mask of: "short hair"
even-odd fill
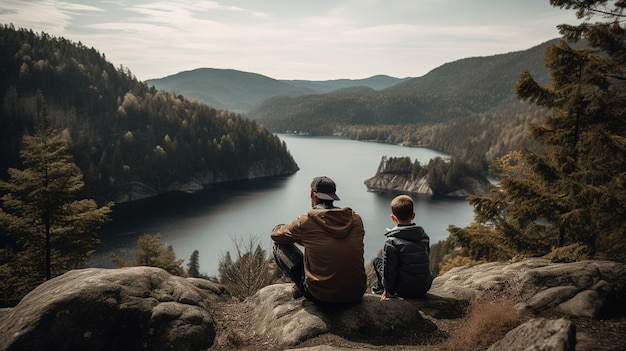
[[[392,214],[398,218],[398,219],[403,221],[410,220],[414,212],[414,205],[413,201],[411,197],[407,195],[400,195],[396,197],[391,201],[391,210]]]

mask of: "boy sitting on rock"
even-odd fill
[[[431,287],[433,278],[429,265],[429,254],[430,250],[429,237],[421,227],[412,222],[415,216],[413,208],[414,204],[412,198],[407,195],[400,195],[391,200],[391,218],[397,225],[385,233],[386,239],[383,250],[383,257],[377,257],[372,261],[378,280],[377,285],[371,289],[376,294],[381,294],[381,299],[400,297],[406,298],[423,297]]]

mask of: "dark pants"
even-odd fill
[[[382,258],[377,256],[373,259],[372,264],[377,277],[377,286],[375,286],[379,289],[383,289],[382,281],[383,273],[383,260]]]
[[[311,295],[307,288],[306,290],[304,268],[304,256],[302,251],[293,243],[287,244],[283,244],[274,242],[272,247],[273,255],[278,266],[297,286],[306,298],[317,303],[323,303]]]

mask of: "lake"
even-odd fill
[[[224,184],[192,194],[170,193],[158,197],[115,206],[112,215],[113,220],[102,228],[101,243],[87,265],[93,267],[113,267],[108,253],[112,251],[129,261],[133,258],[131,252],[136,249],[136,240],[140,235],[160,233],[163,244],[172,246],[178,258],[185,259],[184,268],[194,250],[199,250],[200,272],[212,276],[216,276],[219,259],[228,251],[234,251],[234,239],[247,242],[251,236],[269,252],[271,247],[270,231],[276,224],[290,221],[310,208],[309,188],[312,177],[324,175],[332,178],[337,183],[337,195],[341,198],[335,204],[342,207],[351,207],[362,216],[365,228],[365,259],[368,263],[383,246],[385,228],[393,226],[390,216],[389,202],[397,194],[369,192],[364,184],[365,179],[374,176],[382,157],[401,157],[408,156],[426,165],[431,158],[447,155],[427,148],[412,148],[373,142],[364,142],[335,137],[314,137],[285,134],[278,135],[285,142],[301,170],[292,176],[276,177]],[[473,220],[473,208],[463,199],[433,197],[413,194],[416,215],[415,222],[423,227],[430,236],[432,244],[448,237],[447,225],[465,226]]]

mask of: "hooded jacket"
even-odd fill
[[[323,302],[340,303],[351,303],[360,301],[366,289],[366,277],[364,265],[364,228],[361,217],[350,208],[328,208],[318,205],[306,213],[299,216],[290,223],[276,226],[272,231],[271,238],[277,243],[298,243],[304,247],[304,255],[305,287],[315,298]]]
[[[404,297],[417,297],[425,295],[432,285],[432,275],[429,265],[429,256],[430,248],[429,237],[425,232],[423,228],[414,224],[408,225],[398,225],[385,234],[387,238],[384,245],[383,252],[383,266],[384,264],[382,284],[388,292]]]

